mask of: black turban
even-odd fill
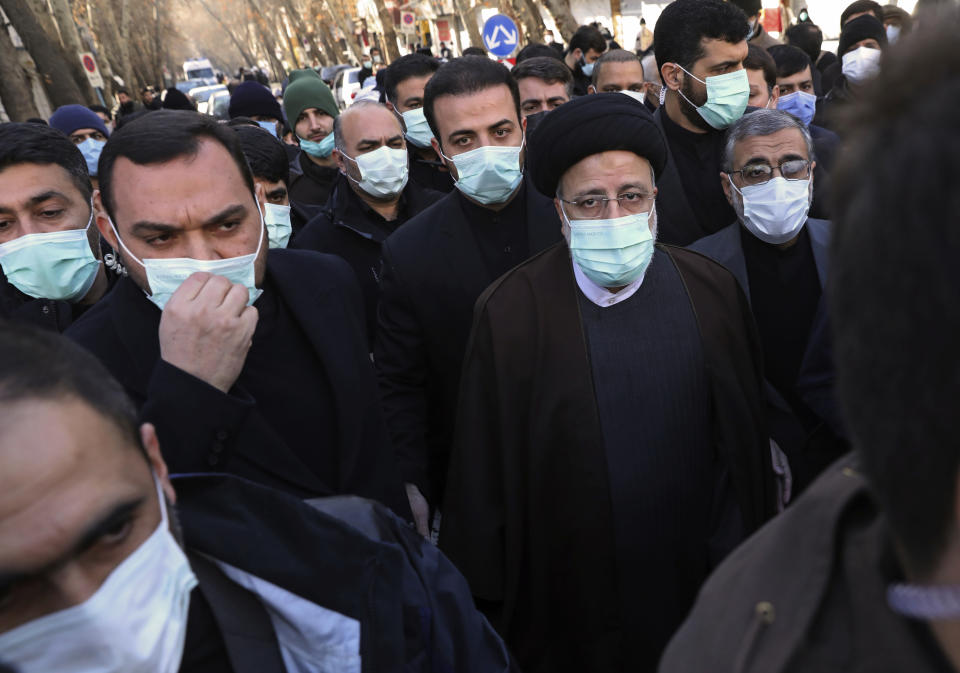
[[[577,98],[548,113],[530,135],[527,165],[535,187],[544,195],[554,198],[561,177],[571,166],[592,155],[608,151],[623,150],[633,152],[649,161],[658,179],[665,166],[667,155],[667,147],[662,132],[643,103],[624,93],[600,93]]]
[[[882,48],[887,44],[887,39],[885,29],[882,23],[874,15],[862,15],[847,22],[842,28],[837,53],[839,57],[850,51],[854,44],[866,39],[874,38]]]

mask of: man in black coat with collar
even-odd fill
[[[734,4],[720,0],[677,0],[665,8],[657,23],[655,32],[656,60],[664,86],[661,90],[661,105],[653,116],[667,139],[668,159],[663,175],[658,181],[659,236],[662,243],[687,245],[726,226],[736,217],[717,180],[723,147],[724,130],[744,113],[749,97],[749,84],[743,63],[748,54],[747,38],[750,28],[745,16]]]
[[[376,314],[379,291],[381,245],[386,238],[405,222],[441,198],[443,193],[426,189],[409,180],[409,157],[400,120],[383,105],[369,101],[356,102],[336,119],[334,125],[335,143],[334,158],[341,172],[327,206],[303,230],[292,242],[292,247],[334,254],[348,262],[356,274],[364,295],[368,338],[371,351],[376,330]]]
[[[60,132],[47,126],[25,123],[0,124],[0,318],[29,322],[61,332],[105,295],[117,278],[107,267],[99,233],[93,224],[92,187],[83,155],[71,141]]]
[[[128,274],[108,297],[69,330],[69,336],[99,356],[137,402],[143,416],[170,440],[167,461],[176,472],[230,472],[304,497],[347,492],[377,499],[403,514],[407,509],[383,420],[367,352],[360,295],[353,273],[340,259],[304,251],[269,251],[261,213],[262,187],[256,188],[234,132],[195,112],[158,112],[115,133],[101,157],[101,193],[95,197],[98,229],[119,252]]]
[[[412,502],[422,494],[435,507],[443,492],[462,362],[476,299],[494,279],[559,239],[550,201],[528,185],[523,173],[525,135],[520,113],[518,86],[503,66],[481,57],[463,57],[442,65],[425,88],[425,114],[432,130],[434,148],[445,161],[457,181],[457,189],[400,228],[383,243],[383,266],[375,357],[387,422]],[[421,532],[426,532],[426,504],[420,501],[420,511],[415,513]]]

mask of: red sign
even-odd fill
[[[445,20],[437,20],[436,23],[438,31],[438,40],[444,42],[449,42],[451,39],[450,26],[449,21]]]
[[[95,62],[92,56],[88,54],[84,54],[82,59],[82,63],[84,67],[88,72],[93,73],[97,72],[97,67]]]

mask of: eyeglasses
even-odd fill
[[[649,211],[650,207],[647,202],[653,201],[654,197],[637,192],[626,192],[614,197],[588,195],[575,200],[566,200],[561,197],[557,197],[560,201],[571,206],[570,210],[575,219],[599,219],[606,211],[609,202],[617,201],[621,209],[630,214],[637,214]]]
[[[774,171],[778,169],[783,178],[790,180],[803,180],[809,178],[811,161],[802,159],[795,159],[782,162],[777,166],[771,166],[765,162],[757,162],[748,164],[738,171],[731,171],[731,174],[740,174],[745,185],[759,185],[768,182],[773,176]]]

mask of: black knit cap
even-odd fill
[[[841,57],[851,49],[853,45],[865,39],[874,38],[883,47],[888,43],[884,25],[872,15],[862,15],[847,22],[842,28],[838,48],[837,57]]]
[[[278,120],[284,119],[279,104],[268,88],[255,81],[246,81],[236,87],[231,95],[228,111],[229,118],[262,116],[271,117]]]
[[[633,97],[619,92],[587,95],[566,103],[547,114],[530,136],[527,166],[535,186],[544,196],[555,197],[560,178],[571,166],[588,157],[602,152],[621,150],[633,152],[649,161],[657,178],[661,175],[667,160],[667,146],[662,132],[645,106]]]

